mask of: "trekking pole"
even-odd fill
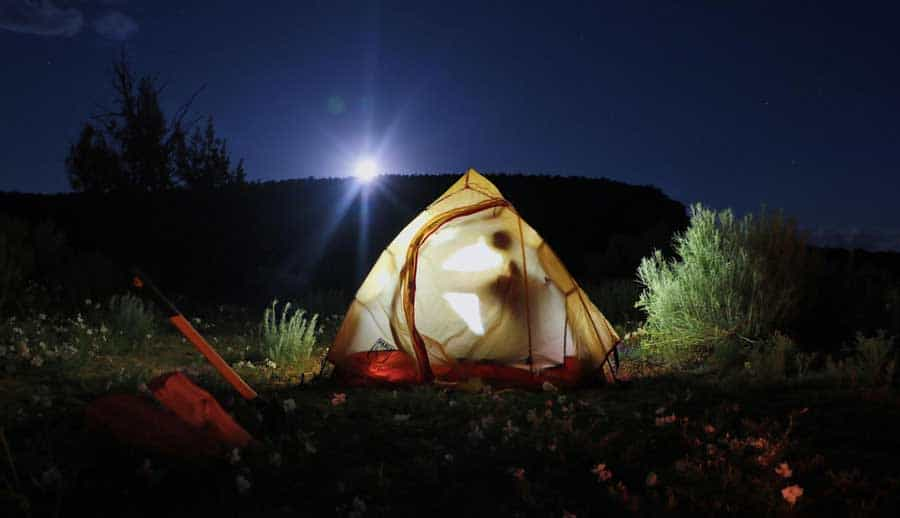
[[[132,268],[132,285],[137,289],[148,293],[162,311],[166,313],[169,321],[187,340],[191,342],[229,384],[241,394],[246,400],[255,400],[258,395],[224,360],[190,323],[184,316],[140,270]]]

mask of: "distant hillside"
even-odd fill
[[[0,192],[0,212],[37,223],[50,219],[65,235],[71,248],[94,255],[105,266],[82,270],[85,277],[138,264],[159,278],[170,290],[209,300],[256,302],[276,296],[293,296],[306,290],[328,288],[353,292],[378,254],[413,217],[457,179],[456,175],[382,176],[361,196],[355,179],[303,179],[252,184],[244,188],[205,192],[174,191],[169,193],[100,195],[78,194],[40,195]],[[530,224],[552,245],[572,272],[585,283],[611,276],[632,276],[640,258],[655,248],[666,247],[673,232],[687,226],[686,208],[654,187],[630,185],[605,179],[490,174],[490,178]],[[362,226],[362,206],[365,199],[368,221]]]

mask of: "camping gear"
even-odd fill
[[[232,448],[244,448],[253,441],[249,433],[233,420],[210,394],[194,384],[181,372],[163,374],[148,383],[148,388],[155,398],[155,402],[148,397],[129,394],[113,394],[99,398],[90,404],[85,411],[86,424],[89,429],[108,433],[121,442],[149,449],[169,455],[196,457],[220,455]]]
[[[197,348],[212,365],[245,399],[251,400],[258,397],[257,393],[229,366],[206,340],[196,330],[184,316],[141,271],[135,268],[133,272],[132,284],[136,289],[145,290],[157,304],[160,309],[165,312],[170,323],[189,341]]]
[[[253,440],[249,433],[233,420],[210,394],[193,383],[182,372],[170,372],[154,378],[147,385],[155,400],[146,397],[127,394],[115,394],[98,398],[87,407],[85,415],[88,428],[107,432],[119,441],[167,454],[189,457],[218,455],[230,448],[247,446]],[[260,401],[257,394],[218,354],[181,313],[141,271],[134,269],[132,283],[136,289],[145,290],[168,316],[169,321],[198,349],[221,375],[247,400]]]
[[[478,378],[515,386],[541,386],[545,381],[557,386],[570,386],[596,380],[615,381],[615,369],[609,359],[620,340],[614,329],[581,289],[546,242],[528,225],[490,181],[471,168],[449,189],[408,224],[384,250],[356,294],[326,359],[335,365],[335,373],[349,383],[424,383],[436,379],[449,382]]]

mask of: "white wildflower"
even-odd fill
[[[507,439],[513,436],[519,432],[519,428],[514,425],[511,420],[507,420],[503,430],[504,435],[504,439]]]
[[[277,467],[275,468],[281,467],[282,463],[282,458],[279,452],[272,452],[269,457],[270,462],[272,466]]]
[[[295,399],[291,398],[283,401],[282,404],[285,413],[289,414],[294,412],[296,409],[296,404]]]
[[[228,459],[230,463],[234,465],[240,463],[241,459],[240,450],[237,448],[235,448],[230,451]]]
[[[153,472],[153,468],[150,459],[144,459],[144,460],[141,466],[137,471],[137,474],[149,477]]]
[[[244,494],[248,492],[251,488],[251,484],[249,480],[242,475],[237,475],[235,479],[236,486],[237,490],[240,494]]]
[[[470,430],[468,433],[468,438],[471,443],[476,443],[484,439],[484,434],[481,428],[478,423],[474,422],[470,422]]]
[[[60,471],[56,466],[52,466],[43,472],[41,476],[41,485],[46,486],[50,486],[58,484],[62,480],[62,475]]]
[[[366,512],[367,508],[365,503],[360,497],[356,496],[353,500],[352,505],[352,510],[347,515],[353,518],[358,518],[362,516]]]

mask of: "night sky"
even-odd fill
[[[251,2],[25,1],[0,0],[0,138],[1,190],[56,192],[67,190],[63,160],[82,123],[110,98],[109,73],[112,61],[124,48],[138,73],[156,73],[166,84],[166,107],[178,108],[198,87],[207,86],[193,106],[195,115],[213,114],[219,134],[228,139],[233,158],[244,157],[249,178],[262,180],[349,175],[356,158],[373,153],[388,173],[462,172],[470,166],[482,171],[594,176],[658,186],[675,199],[746,211],[761,206],[780,207],[816,233],[817,241],[900,249],[900,130],[896,121],[900,110],[900,9],[887,3],[750,1],[570,3],[358,2],[259,2],[265,8],[250,8]]]

